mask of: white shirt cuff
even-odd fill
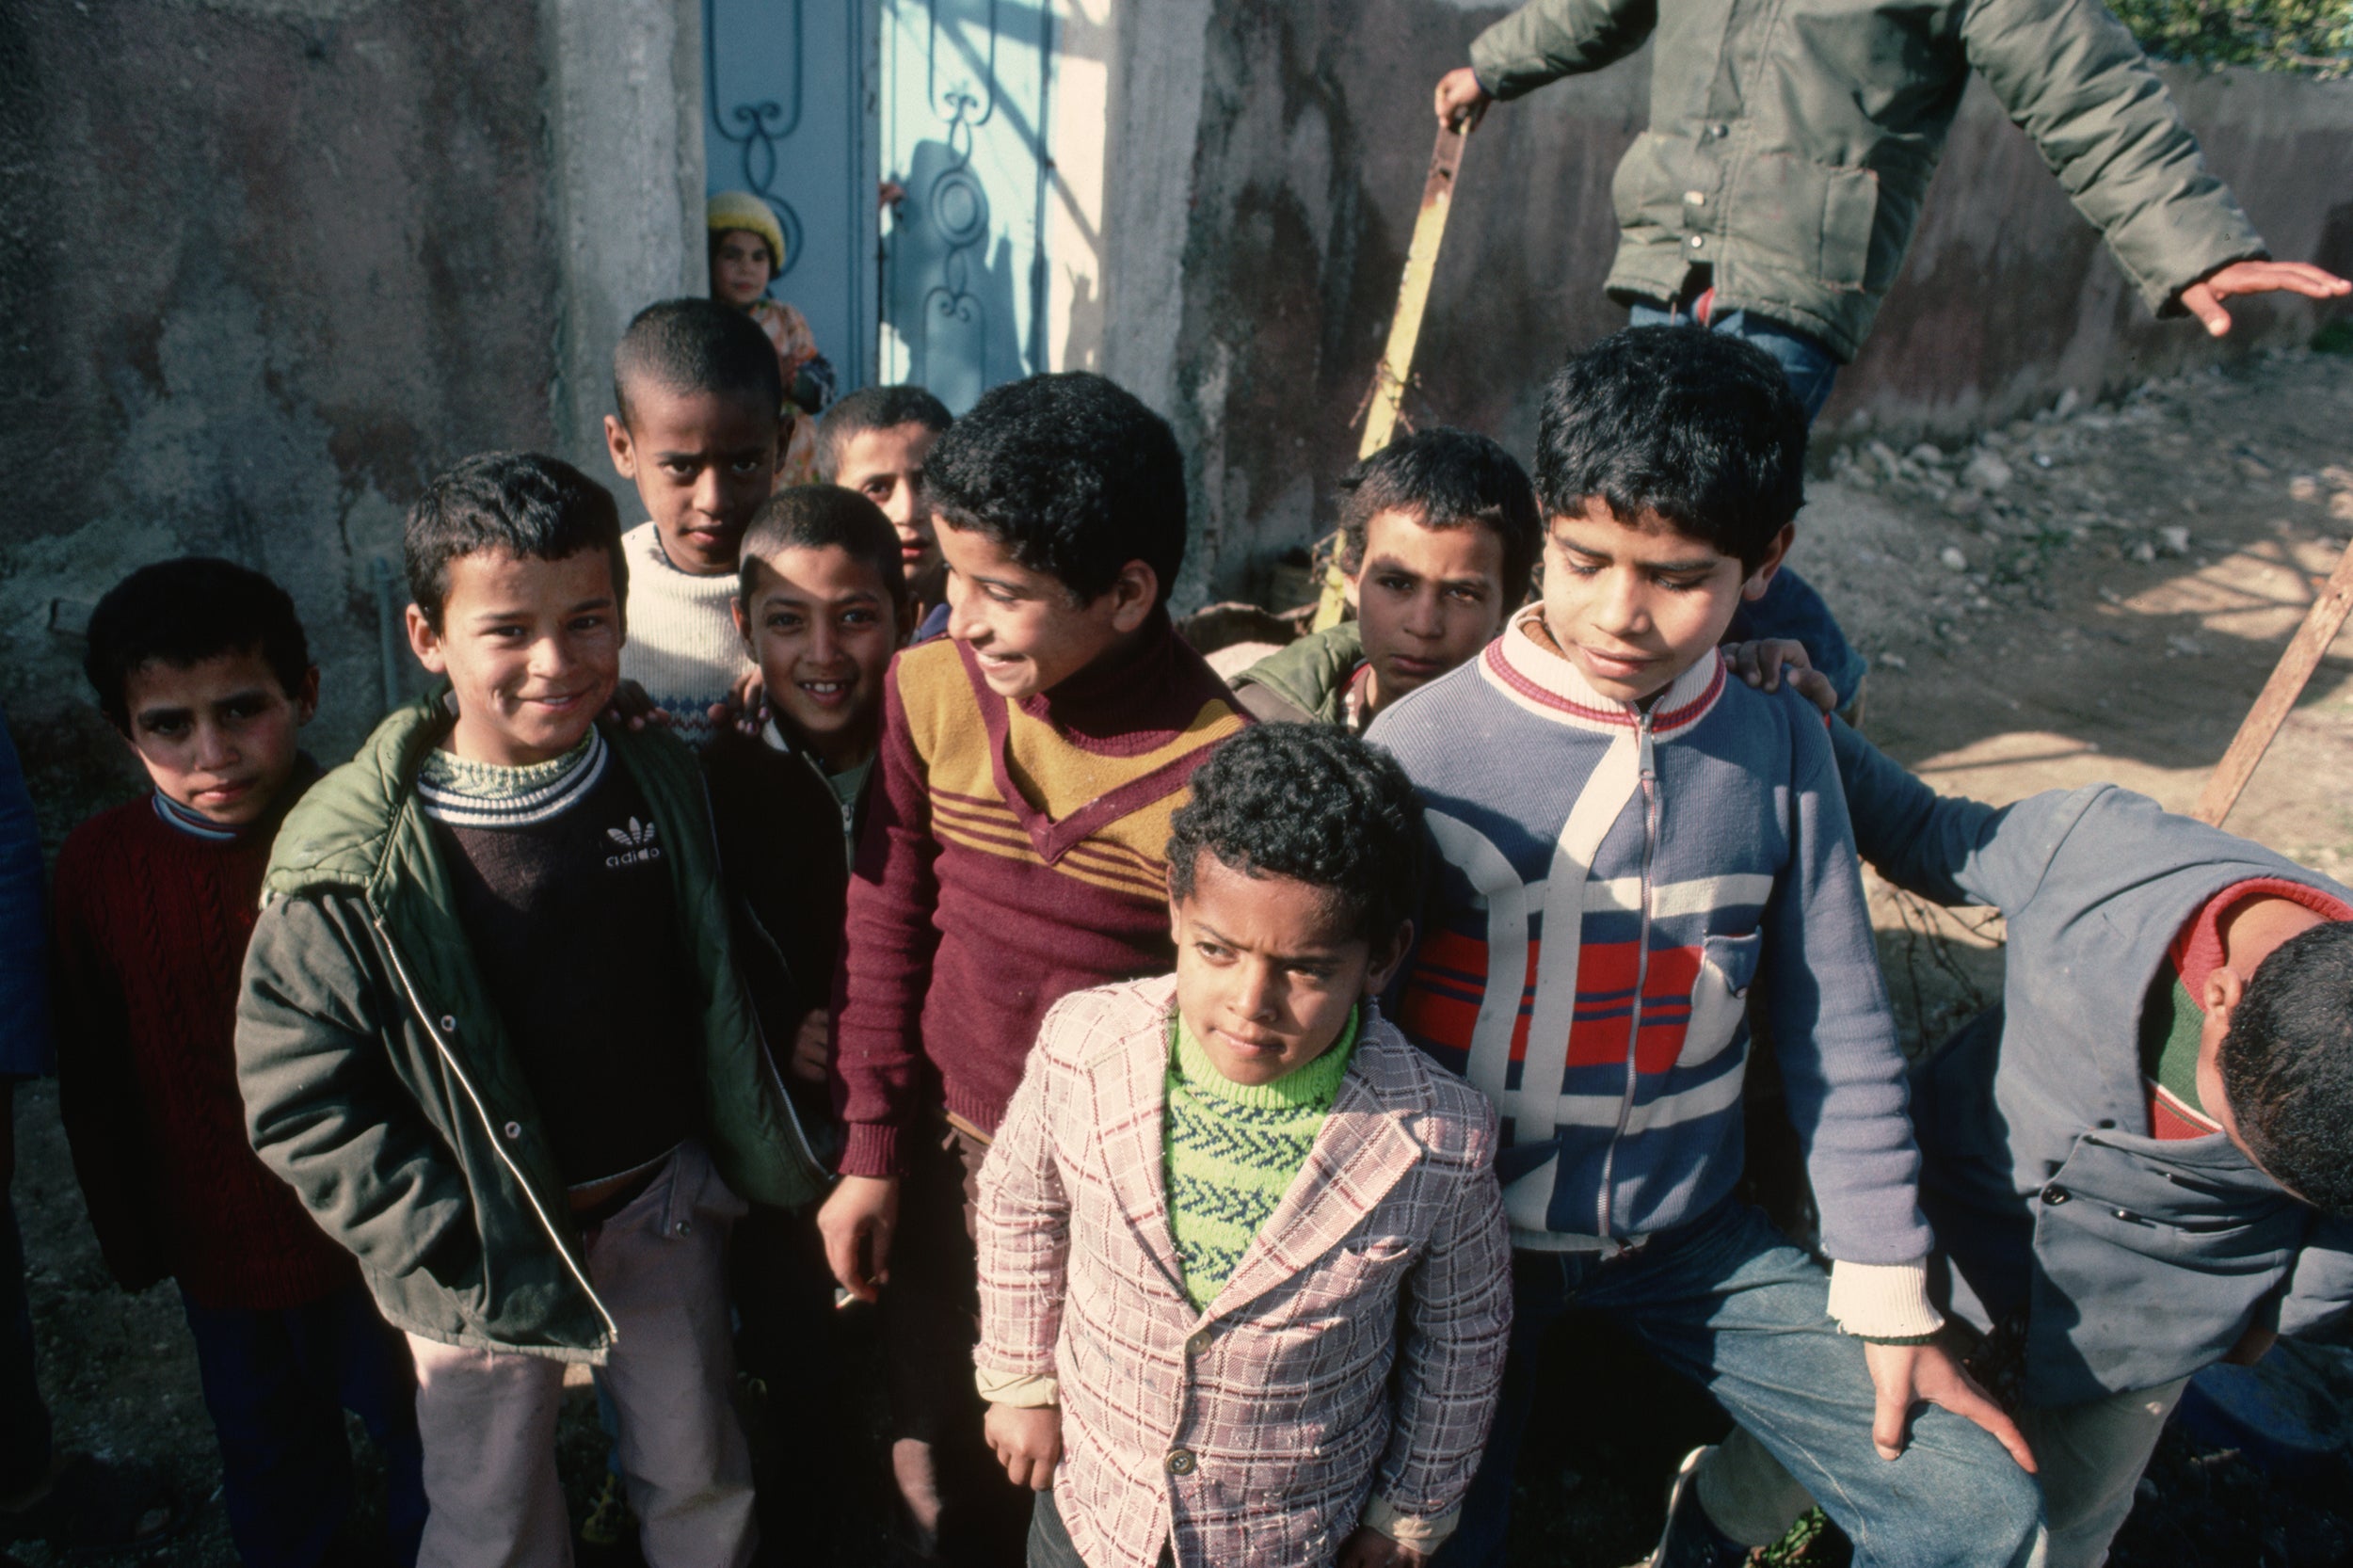
[[[1867,1265],[1834,1259],[1831,1268],[1828,1312],[1846,1333],[1864,1338],[1902,1340],[1929,1336],[1942,1327],[1945,1320],[1929,1300],[1926,1259],[1897,1265]]]
[[[1028,1374],[999,1371],[984,1367],[976,1368],[976,1386],[985,1402],[1026,1408],[1056,1406],[1059,1402],[1058,1380],[1050,1374]]]
[[[1409,1515],[1381,1496],[1369,1496],[1360,1517],[1360,1524],[1426,1555],[1432,1554],[1456,1528],[1461,1513],[1460,1505],[1435,1516]]]

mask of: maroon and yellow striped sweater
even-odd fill
[[[886,728],[849,897],[836,1028],[836,1094],[847,1128],[843,1173],[885,1176],[904,1168],[904,1135],[920,1110],[936,1104],[987,1133],[1000,1121],[1046,1010],[1070,991],[1170,968],[1164,844],[1194,769],[1248,717],[1209,666],[1159,617],[1146,645],[1114,669],[1084,672],[1047,694],[1011,704],[988,689],[965,645],[946,638],[901,653],[886,680]]]

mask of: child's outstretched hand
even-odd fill
[[[2016,1424],[1941,1344],[1894,1345],[1865,1341],[1866,1365],[1877,1394],[1872,1440],[1881,1459],[1897,1459],[1906,1444],[1911,1409],[1918,1402],[1933,1403],[1979,1426],[1997,1439],[2025,1471],[2035,1473],[2038,1467],[2028,1444]]]
[[[1040,1492],[1051,1489],[1053,1473],[1062,1454],[1059,1408],[1052,1406],[1027,1407],[990,1403],[984,1418],[984,1436],[1014,1483]]]
[[[1814,669],[1801,644],[1785,638],[1724,644],[1721,650],[1736,674],[1751,686],[1769,692],[1778,690],[1785,677],[1800,694],[1815,703],[1826,715],[1836,710],[1836,694],[1828,677]]]
[[[1430,1560],[1428,1555],[1402,1544],[1366,1525],[1358,1528],[1344,1543],[1337,1560],[1337,1568],[1419,1568]]]

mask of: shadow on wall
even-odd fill
[[[884,245],[885,319],[902,338],[909,354],[905,380],[929,388],[956,415],[968,410],[986,388],[1027,374],[1012,242],[1000,232],[992,239],[991,209],[986,192],[968,166],[942,140],[917,143],[904,182],[907,193]]]

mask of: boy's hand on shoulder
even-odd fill
[[[617,681],[604,716],[609,721],[623,725],[632,731],[643,730],[648,724],[667,728],[671,722],[669,715],[658,706],[638,680],[624,679]]]
[[[1865,1341],[1864,1352],[1877,1396],[1872,1438],[1881,1459],[1892,1461],[1899,1457],[1906,1443],[1911,1410],[1918,1402],[1933,1403],[1981,1427],[1999,1441],[2025,1471],[2035,1474],[2037,1467],[2031,1449],[2017,1425],[1941,1344],[1886,1344]]]
[[[1052,1406],[1026,1407],[990,1403],[984,1417],[984,1436],[1013,1482],[1039,1492],[1048,1490],[1062,1453],[1059,1408]]]
[[[819,1210],[818,1223],[829,1266],[840,1286],[860,1301],[877,1302],[881,1286],[888,1280],[888,1261],[899,1207],[899,1178],[844,1176]]]
[[[830,1033],[830,1014],[824,1009],[814,1009],[805,1016],[796,1032],[791,1052],[789,1070],[794,1078],[815,1084],[824,1084],[827,1079]]]
[[[1428,1555],[1397,1541],[1369,1526],[1360,1526],[1344,1543],[1337,1560],[1337,1568],[1419,1568],[1430,1560]]]
[[[766,718],[764,673],[758,665],[739,676],[732,689],[728,702],[712,706],[709,715],[714,727],[720,728],[731,727],[747,737],[757,737]]]
[[[1784,680],[1828,715],[1837,707],[1836,693],[1828,677],[1814,669],[1801,643],[1785,639],[1762,639],[1754,641],[1725,644],[1721,650],[1735,673],[1750,686],[1770,692],[1778,690]]]

